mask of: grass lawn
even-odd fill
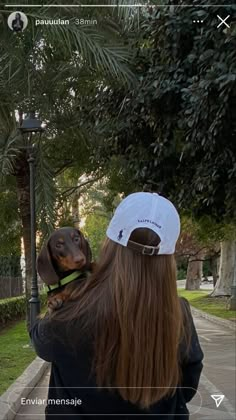
[[[228,310],[229,299],[224,297],[209,297],[209,291],[203,291],[205,290],[197,291],[189,291],[182,289],[178,289],[179,296],[185,297],[193,307],[195,307],[200,310],[204,311],[215,316],[226,319],[236,319],[236,311],[232,311]]]
[[[25,345],[29,344],[29,338],[28,333],[26,329],[26,324],[25,320],[21,321],[17,321],[12,325],[5,328],[0,334],[0,370],[1,374],[0,379],[0,395],[20,376],[27,367],[34,359],[36,355],[34,351],[31,347],[24,348]]]

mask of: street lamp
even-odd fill
[[[234,251],[234,267],[233,282],[231,288],[230,308],[230,310],[236,311],[236,244],[234,243],[235,250]]]
[[[38,133],[41,138],[43,130],[41,121],[35,117],[35,112],[30,112],[26,118],[21,122],[20,129],[23,135],[27,135],[27,147],[29,155],[28,159],[30,172],[30,208],[31,230],[31,273],[32,277],[31,288],[31,297],[29,301],[30,305],[30,327],[32,327],[40,311],[40,303],[38,290],[38,286],[36,266],[36,226],[35,203],[35,176],[34,172],[35,166],[35,160],[33,150],[32,138],[34,134]]]

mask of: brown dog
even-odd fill
[[[50,312],[61,307],[66,298],[66,294],[64,290],[64,286],[61,284],[66,277],[68,280],[70,275],[76,279],[76,275],[79,271],[81,278],[86,278],[86,272],[91,271],[91,265],[92,255],[90,247],[87,241],[79,230],[71,227],[65,227],[54,231],[47,242],[43,247],[37,259],[37,270],[41,278],[51,291],[48,292],[48,308]]]

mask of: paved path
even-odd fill
[[[204,362],[204,368],[199,389],[199,394],[196,395],[189,405],[189,409],[191,414],[191,419],[196,420],[236,420],[235,407],[235,383],[236,379],[235,356],[236,347],[235,334],[233,331],[224,329],[224,328],[204,319],[199,317],[195,317],[195,324],[197,328],[202,347],[205,355]],[[43,420],[44,407],[39,405],[35,405],[32,410],[32,406],[24,406],[18,413],[14,420]],[[47,373],[28,398],[46,398],[49,373]],[[210,394],[223,394],[226,396],[218,409]]]
[[[213,281],[209,281],[210,282],[201,282],[200,286],[200,290],[207,290],[212,291],[214,287],[213,286]],[[186,279],[184,280],[178,280],[177,283],[177,287],[180,288],[185,288],[186,280]],[[213,279],[210,277],[209,277],[209,280]]]
[[[202,400],[201,410],[199,410],[199,400],[196,396],[189,405],[190,412],[193,413],[195,409],[200,411],[191,417],[194,420],[236,420],[235,409],[235,382],[236,378],[235,355],[236,347],[235,332],[224,328],[202,318],[195,317],[194,319],[204,353],[204,367],[199,389]],[[210,394],[223,394],[226,396],[218,409]]]

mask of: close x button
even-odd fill
[[[224,18],[219,15],[217,15],[217,17],[219,20],[220,21],[217,27],[218,28],[222,27],[221,26],[225,27],[230,28],[229,20],[230,16],[231,15],[229,15]]]

